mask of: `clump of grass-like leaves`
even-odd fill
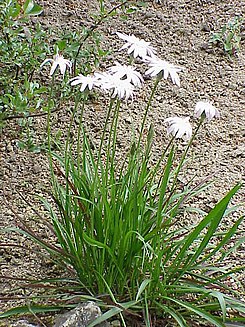
[[[59,210],[58,215],[49,207],[58,242],[66,255],[63,259],[66,264],[74,269],[81,286],[81,291],[95,296],[99,294],[104,303],[112,305],[112,309],[100,318],[97,322],[119,313],[124,320],[129,308],[143,314],[147,326],[152,326],[152,317],[156,315],[164,321],[175,321],[180,326],[188,326],[195,322],[200,321],[222,327],[226,321],[238,321],[244,317],[239,313],[245,305],[235,298],[234,293],[224,282],[227,276],[233,272],[228,269],[220,270],[219,255],[224,247],[236,233],[237,229],[243,218],[241,218],[225,232],[219,233],[219,227],[231,197],[239,190],[240,185],[235,186],[198,224],[184,228],[177,227],[182,211],[181,207],[184,198],[196,194],[189,189],[179,192],[175,191],[177,185],[171,184],[177,171],[173,168],[174,146],[169,145],[169,150],[155,168],[149,166],[152,136],[150,130],[144,154],[133,143],[127,157],[120,166],[116,159],[114,148],[109,146],[113,143],[113,137],[107,148],[106,163],[102,163],[100,155],[91,150],[86,134],[83,129],[83,139],[81,155],[74,160],[69,151],[65,159],[59,158],[56,168],[64,178],[65,184],[56,182],[55,201]],[[116,133],[112,123],[111,135]]]
[[[225,322],[243,321],[244,303],[236,299],[237,294],[225,284],[226,277],[242,268],[238,267],[233,271],[220,266],[219,257],[224,247],[236,233],[243,218],[238,219],[227,231],[220,233],[219,228],[231,197],[239,190],[240,185],[235,186],[198,224],[185,227],[177,227],[183,211],[182,205],[185,198],[192,196],[206,185],[196,189],[177,190],[176,174],[178,174],[180,166],[174,168],[175,148],[172,138],[155,167],[149,165],[153,132],[150,127],[145,148],[140,147],[140,143],[132,142],[130,150],[124,161],[119,163],[116,158],[116,142],[117,128],[116,124],[119,112],[119,101],[113,101],[112,112],[112,121],[107,143],[102,136],[101,144],[98,150],[91,149],[91,144],[83,127],[80,129],[76,156],[72,154],[72,146],[68,141],[65,158],[54,154],[53,166],[59,177],[54,179],[54,199],[57,206],[55,210],[48,202],[44,202],[50,213],[52,224],[57,240],[57,249],[45,243],[27,229],[21,231],[42,245],[58,262],[63,264],[74,276],[74,295],[97,300],[99,305],[109,309],[89,327],[104,320],[119,314],[125,326],[132,326],[136,314],[137,320],[143,319],[148,327],[154,325],[154,320],[181,326],[189,326],[201,321],[205,324],[225,327]],[[47,306],[46,310],[56,310],[60,307]],[[101,155],[103,146],[106,153],[104,162]],[[34,305],[33,312],[43,311]],[[72,293],[72,283],[69,287],[69,293]]]
[[[219,32],[213,34],[210,39],[210,42],[216,44],[221,44],[223,47],[224,52],[230,56],[238,55],[236,54],[240,51],[241,41],[241,27],[243,23],[243,17],[236,16],[236,17],[230,20],[223,26]]]

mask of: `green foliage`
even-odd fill
[[[77,57],[78,65],[79,72],[86,75],[93,72],[94,68],[98,68],[100,64],[106,57],[111,51],[102,49],[101,45],[102,37],[100,33],[96,31],[90,32],[90,30],[85,27],[82,27],[81,31],[64,31],[63,34],[59,35],[59,38],[56,43],[57,50],[61,51],[66,56],[69,58],[73,58]],[[88,34],[90,38],[90,42],[83,42],[82,39],[87,38]]]
[[[123,162],[117,160],[116,140],[117,136],[117,125],[120,108],[120,101],[112,100],[109,109],[100,145],[97,150],[92,147],[87,133],[81,124],[78,132],[76,150],[73,156],[74,146],[71,142],[68,133],[65,158],[53,153],[53,165],[59,177],[53,175],[55,208],[43,199],[43,202],[50,215],[57,240],[57,247],[45,243],[28,229],[22,228],[21,233],[30,237],[49,252],[54,259],[69,270],[72,269],[80,286],[76,284],[74,292],[89,294],[94,297],[100,295],[100,305],[107,307],[109,301],[109,309],[90,326],[119,314],[126,325],[126,319],[124,315],[129,309],[137,313],[144,312],[145,321],[150,327],[150,315],[155,314],[173,325],[188,326],[200,321],[217,326],[223,326],[227,322],[241,321],[245,303],[235,299],[236,293],[225,284],[226,278],[235,272],[227,268],[220,269],[224,248],[236,236],[243,217],[239,219],[225,231],[221,233],[219,228],[226,213],[229,202],[239,189],[241,185],[236,185],[198,224],[178,228],[178,221],[182,218],[184,199],[194,196],[205,186],[182,189],[177,182],[177,176],[185,158],[186,151],[176,167],[175,146],[172,139],[154,168],[150,166],[151,148],[154,136],[153,127],[150,128],[144,150],[141,142],[132,141],[131,148]],[[245,268],[237,267],[236,272]],[[107,130],[110,134],[105,139]],[[72,129],[73,118],[69,130]],[[72,283],[68,290],[72,291]]]
[[[13,85],[12,93],[7,93],[2,97],[2,101],[5,108],[9,108],[10,112],[17,114],[22,114],[24,118],[28,116],[37,110],[46,102],[44,97],[48,90],[45,86],[41,86],[36,82],[30,82],[26,79],[22,81],[24,85],[17,84]]]
[[[222,44],[224,51],[229,55],[235,55],[240,50],[241,34],[241,26],[243,22],[243,18],[241,17],[235,17],[235,18],[231,20],[226,24],[225,24],[219,32],[213,34],[210,40],[211,43],[218,43]]]
[[[30,29],[27,24],[29,15],[36,15],[41,12],[41,8],[32,1],[26,1],[22,8],[17,1],[5,0],[0,6],[0,21],[1,25],[0,34],[1,38],[0,45],[0,62],[1,68],[0,85],[4,91],[0,101],[0,118],[2,121],[5,117],[20,114],[24,117],[37,109],[41,106],[43,100],[39,98],[41,94],[46,93],[46,88],[40,87],[39,83],[32,81],[34,73],[47,52],[46,39],[48,35],[42,30],[40,25],[37,25],[34,30]]]
[[[198,224],[185,227],[176,227],[182,213],[183,200],[191,194],[190,189],[180,191],[177,184],[171,185],[180,169],[174,169],[174,145],[167,155],[162,157],[157,165],[158,169],[149,166],[153,133],[149,130],[148,141],[143,154],[133,143],[124,162],[120,165],[116,158],[115,139],[119,105],[114,103],[111,126],[106,148],[105,163],[102,163],[101,150],[103,146],[103,136],[100,150],[93,152],[84,129],[82,133],[82,154],[74,159],[70,150],[64,159],[56,155],[56,169],[64,179],[64,183],[55,181],[55,200],[59,214],[44,202],[50,213],[57,238],[64,254],[60,259],[68,266],[73,267],[84,291],[89,290],[90,294],[108,294],[115,304],[114,308],[108,311],[91,326],[119,313],[129,308],[143,311],[156,312],[162,317],[170,317],[181,326],[188,326],[193,322],[202,321],[219,326],[224,326],[223,322],[236,321],[243,317],[239,313],[245,305],[233,298],[234,292],[225,285],[225,278],[233,272],[226,269],[219,271],[219,259],[225,246],[236,233],[239,226],[243,219],[242,217],[224,233],[220,234],[219,227],[231,198],[239,190],[240,185],[235,186]],[[215,271],[215,275],[208,275],[211,270]],[[230,290],[227,295],[223,290]]]
[[[44,145],[39,146],[35,144],[35,136],[30,124],[31,120],[29,117],[43,116],[50,110],[56,111],[61,104],[69,100],[72,91],[67,83],[61,83],[61,85],[53,84],[51,87],[48,81],[45,86],[40,86],[40,73],[39,68],[41,63],[48,57],[52,57],[54,52],[60,52],[69,58],[74,58],[77,53],[78,67],[80,71],[85,74],[92,72],[93,67],[98,67],[100,62],[109,53],[101,48],[101,35],[95,31],[92,32],[84,27],[79,31],[72,32],[68,30],[57,35],[56,31],[49,29],[46,33],[38,22],[34,28],[30,27],[29,20],[30,16],[38,15],[42,12],[42,8],[31,0],[26,0],[22,6],[15,0],[4,0],[0,5],[0,65],[1,69],[0,84],[1,88],[0,107],[0,130],[5,127],[9,120],[18,119],[18,123],[21,128],[20,138],[18,145],[31,151],[39,151]],[[55,49],[50,49],[50,37],[56,40]],[[88,35],[90,36],[90,42],[85,42],[79,50],[83,38]],[[59,99],[55,107],[53,102],[51,96]]]
[[[22,306],[7,310],[6,312],[0,314],[0,319],[11,317],[14,315],[25,314],[31,314],[44,313],[49,312],[47,313],[60,311],[63,307],[61,306],[45,306],[35,305],[32,305],[28,306]]]
[[[32,0],[26,0],[23,6],[23,9],[24,15],[30,15],[28,16],[35,15],[33,16],[38,15],[42,13],[42,7],[38,5]]]

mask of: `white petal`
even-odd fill
[[[82,92],[86,89],[87,85],[85,83],[81,85],[80,90]]]
[[[116,32],[117,36],[122,39],[127,41],[128,39],[128,35],[118,32]]]
[[[76,79],[78,80],[73,80],[75,81],[71,82],[71,86],[75,86],[76,85],[84,83],[79,79]]]
[[[65,62],[60,62],[59,65],[61,74],[64,75],[66,70],[66,66]]]
[[[58,65],[59,64],[55,61],[53,61],[53,63],[51,67],[50,74],[48,75],[52,76],[56,69]]]
[[[55,60],[51,59],[45,59],[40,66],[40,68],[44,67],[42,66],[49,62],[53,62]]]

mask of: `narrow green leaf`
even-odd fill
[[[244,327],[245,326],[245,322],[227,322],[229,323],[225,323],[225,327]]]
[[[214,256],[214,254],[218,252],[235,234],[239,226],[244,219],[244,217],[241,217],[241,218],[237,220],[231,228],[225,235],[222,240],[218,242],[217,246],[206,256],[200,261],[198,262],[200,265],[200,262],[207,262],[208,259]],[[231,249],[234,250],[234,247]]]
[[[87,326],[89,327],[93,327],[96,326],[101,323],[115,316],[124,310],[122,309],[117,307],[113,307],[113,308],[106,312],[96,319],[91,323]]]
[[[109,319],[114,316],[121,313],[123,311],[128,309],[133,306],[137,304],[137,302],[135,301],[128,301],[130,302],[121,303],[116,307],[114,307],[108,311],[103,314],[87,326],[90,327],[92,327],[97,325],[102,322]]]
[[[163,204],[168,183],[173,160],[174,151],[174,147],[172,147],[168,157],[167,163],[165,168],[164,173],[161,184],[160,189],[160,194],[158,202],[157,217],[157,227],[159,227],[162,222],[162,216]]]
[[[140,296],[145,289],[149,284],[151,281],[150,279],[147,279],[143,281],[140,286],[136,296],[136,301],[138,301]]]
[[[153,302],[158,306],[165,312],[171,315],[179,325],[181,327],[188,327],[188,326],[185,321],[184,317],[182,315],[172,308],[168,307],[165,305],[163,305],[157,302]]]
[[[16,7],[10,8],[13,10],[10,10],[10,14],[12,18],[16,18],[19,14],[21,9],[21,7],[18,3],[18,1],[15,6]]]
[[[147,290],[144,295],[144,299],[145,305],[144,312],[145,318],[144,318],[146,326],[147,327],[151,327],[152,325],[150,319],[149,305],[149,301],[147,295]]]
[[[146,157],[150,157],[149,156],[152,146],[153,139],[154,135],[154,131],[153,124],[151,124],[148,132],[147,139],[146,153]]]
[[[201,317],[204,319],[217,327],[223,327],[225,326],[219,319],[214,316],[210,314],[206,311],[201,309],[196,306],[189,304],[191,303],[181,301],[173,298],[163,296],[162,298],[168,300],[177,304],[181,307],[183,307]]]
[[[33,0],[26,0],[23,5],[24,14],[28,9],[32,8],[33,4]]]
[[[224,297],[222,293],[217,291],[212,291],[211,294],[218,299],[222,312],[223,316],[223,322],[225,322],[226,316],[226,311],[227,313],[226,306],[226,305]]]
[[[210,240],[213,236],[215,232],[218,227],[220,222],[224,215],[227,206],[228,206],[229,202],[232,197],[238,190],[241,186],[240,185],[236,185],[216,206],[211,210],[207,217],[209,216],[210,224],[210,225],[206,234],[198,249],[197,249],[195,253],[192,257],[189,263],[189,265],[196,261],[197,258],[201,255],[208,244]]]
[[[94,247],[96,247],[102,249],[106,249],[109,254],[111,257],[114,263],[122,277],[124,277],[124,275],[120,268],[116,259],[112,251],[107,245],[100,242],[90,237],[85,233],[83,233],[83,237],[85,241],[85,242]]]
[[[182,264],[182,276],[186,272],[188,268],[203,252],[219,223],[223,216],[227,206],[230,200],[239,189],[241,186],[241,184],[237,184],[234,188],[230,190],[226,196],[219,202],[188,236],[185,241],[180,251],[176,257],[172,264],[172,274],[170,274],[168,278],[172,277],[180,266]],[[199,238],[201,233],[210,223],[210,226],[206,234],[197,250],[191,256],[188,253],[192,244]],[[185,264],[183,264],[183,260],[186,260]],[[180,273],[178,278],[182,277]],[[188,258],[188,260],[185,259]]]
[[[64,308],[63,306],[44,306],[33,305],[29,306],[21,306],[10,309],[0,314],[0,319],[11,317],[15,315],[21,314],[25,314],[33,312],[36,313],[41,313],[58,311]]]
[[[96,247],[101,249],[105,248],[104,249],[108,250],[109,254],[111,252],[107,245],[100,242],[90,237],[85,233],[83,233],[83,237],[85,241],[85,242],[94,247]]]

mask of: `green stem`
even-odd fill
[[[155,93],[158,85],[161,79],[157,78],[154,85],[148,101],[146,106],[144,115],[142,123],[139,137],[136,149],[138,150],[141,142],[144,129],[146,121],[147,116],[149,111],[150,106]]]
[[[50,169],[51,174],[52,184],[55,185],[55,176],[53,166],[52,153],[51,146],[52,142],[51,131],[51,111],[52,113],[51,106],[51,99],[53,98],[54,80],[54,74],[52,77],[51,88],[49,93],[48,106],[47,125],[48,146],[48,157]]]
[[[81,111],[80,115],[78,131],[77,138],[77,164],[78,174],[80,177],[80,166],[81,168],[80,162],[81,154],[80,156],[81,144],[81,132],[83,129],[82,123],[83,121],[83,114],[85,105],[87,98],[87,94],[84,94],[83,100],[82,103]]]
[[[104,168],[102,164],[101,156],[102,150],[104,143],[107,127],[108,125],[112,110],[115,99],[113,98],[111,98],[105,121],[103,130],[100,142],[99,149],[97,155],[97,162],[95,167],[94,176],[95,176],[94,185],[97,185],[97,181],[99,183],[98,179],[98,175],[99,167],[101,168],[101,171],[104,171]],[[108,161],[108,158],[107,159]]]
[[[74,109],[72,110],[71,115],[70,121],[67,133],[66,141],[65,146],[65,167],[66,185],[66,191],[67,197],[68,195],[67,201],[69,201],[69,195],[68,197],[70,187],[69,185],[69,181],[70,161],[72,153],[71,152],[71,130],[74,120],[75,115],[80,102],[81,96],[80,92],[76,97]]]
[[[75,104],[74,108],[71,113],[71,116],[69,125],[67,135],[65,146],[65,158],[67,158],[67,156],[69,148],[71,136],[71,130],[74,120],[75,115],[81,99],[81,95],[79,95],[81,94],[77,95],[75,102]]]
[[[179,164],[173,181],[172,188],[170,194],[173,191],[176,186],[177,185],[175,185],[180,171],[182,167],[186,157],[191,145],[192,145],[193,141],[195,138],[205,118],[205,117],[202,116],[199,123],[188,144],[182,156]]]
[[[172,144],[175,138],[175,136],[173,136],[170,140],[168,144],[163,152],[154,169],[152,173],[152,177],[150,181],[151,182],[154,177],[155,175],[156,177],[156,172],[157,172],[160,165],[166,154],[168,150]],[[160,186],[163,175],[162,173],[159,179],[158,184],[156,189],[154,198],[156,198],[157,193]]]
[[[76,74],[76,71],[77,59],[84,43],[88,38],[92,35],[93,31],[97,29],[105,19],[109,17],[114,11],[125,5],[128,1],[129,0],[127,0],[113,7],[107,14],[103,15],[102,16],[97,22],[98,23],[93,24],[91,28],[88,30],[83,38],[80,42],[80,43],[79,47],[75,56],[73,68],[73,76],[77,75]]]
[[[105,122],[103,131],[100,143],[98,156],[100,157],[101,155],[101,153],[105,137],[107,125],[108,125],[109,120],[115,99],[113,97],[110,101],[109,108],[107,112],[107,114]]]
[[[114,161],[116,149],[116,148],[117,128],[119,115],[119,111],[121,102],[118,98],[116,105],[113,116],[113,119],[111,125],[109,138],[108,142],[107,153],[107,160],[108,164],[111,163],[111,169],[114,164],[115,164]],[[108,173],[108,165],[107,168],[106,172]],[[111,147],[111,140],[112,142],[112,150]]]

